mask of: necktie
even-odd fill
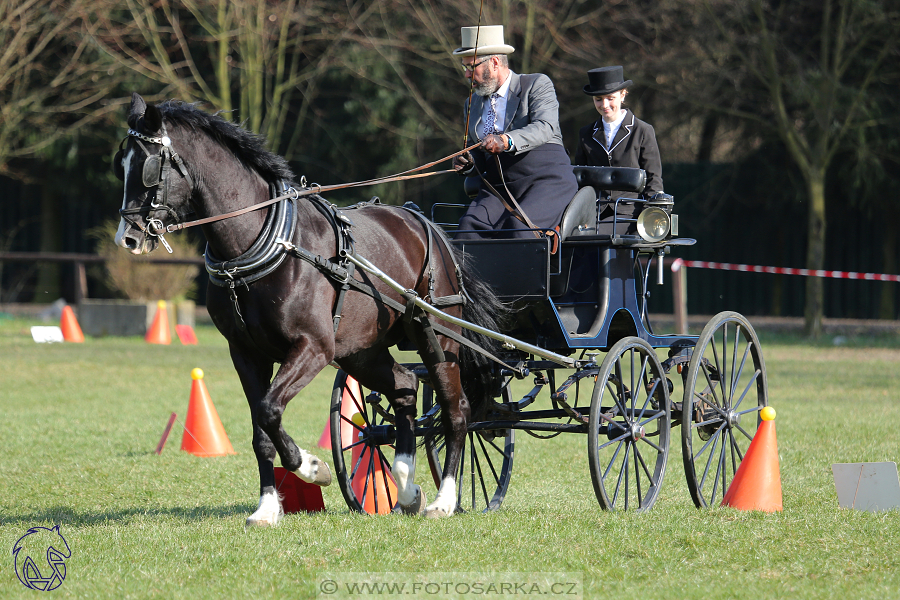
[[[485,118],[483,135],[486,136],[494,133],[494,128],[496,116],[496,102],[499,97],[500,96],[495,93],[490,96],[490,102],[486,117]]]

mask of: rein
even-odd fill
[[[382,183],[420,178],[447,173],[455,173],[453,169],[424,173],[415,173],[419,171],[429,168],[444,161],[452,159],[480,146],[481,141],[453,154],[427,164],[393,175],[362,181],[324,186],[315,183],[307,189],[305,182],[301,182],[301,186],[305,188],[302,192],[292,188],[290,192],[253,205],[224,214],[182,223],[165,226],[165,232],[171,233],[191,227],[236,217],[271,205],[286,199],[297,199],[301,197],[319,194],[323,192],[349,188],[370,186]]]

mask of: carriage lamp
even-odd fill
[[[655,206],[651,206],[644,209],[640,214],[637,221],[637,229],[640,236],[647,242],[654,243],[664,240],[669,234],[672,228],[672,222],[668,213],[661,208]]]

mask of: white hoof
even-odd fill
[[[281,502],[276,492],[271,494],[263,494],[260,498],[258,509],[245,521],[245,528],[254,527],[274,527],[278,525],[284,514]]]
[[[443,518],[452,516],[456,508],[456,483],[454,479],[450,477],[445,477],[441,484],[438,494],[434,502],[425,508],[425,516],[428,518]]]
[[[416,485],[416,491],[414,499],[409,505],[403,505],[398,501],[391,512],[411,516],[415,516],[425,514],[427,499],[425,494],[421,487]]]
[[[426,507],[424,511],[425,518],[444,518],[452,516],[455,509],[440,505],[436,502],[431,505]]]
[[[332,483],[332,476],[329,467],[324,461],[313,455],[301,450],[302,462],[300,468],[294,472],[301,479],[306,482],[325,487]]]

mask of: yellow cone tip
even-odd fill
[[[204,373],[202,369],[198,368],[194,368],[191,372],[191,376],[193,380],[198,380],[203,378],[204,377]]]
[[[361,428],[365,427],[365,419],[361,413],[357,412],[351,416],[351,421],[357,426]]]
[[[166,302],[163,300],[159,300],[157,304],[158,308],[162,309],[166,308]]]
[[[763,408],[760,412],[760,416],[763,421],[771,421],[775,419],[776,415],[776,411],[771,407],[768,406]]]

